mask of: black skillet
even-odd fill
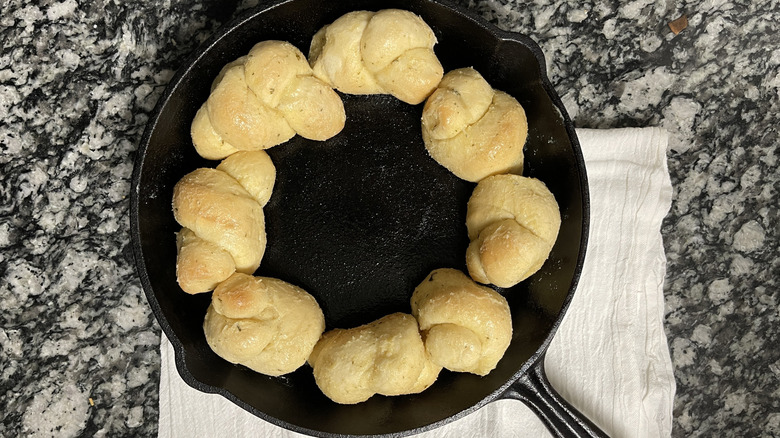
[[[560,436],[598,436],[602,433],[554,392],[543,373],[544,354],[572,296],[582,267],[588,228],[588,191],[584,166],[573,126],[545,74],[544,59],[540,48],[526,36],[505,32],[447,2],[410,0],[320,2],[316,0],[266,2],[228,25],[201,46],[172,80],[157,106],[139,148],[134,170],[131,213],[133,244],[139,275],[153,312],[174,347],[178,371],[188,384],[201,391],[219,394],[264,420],[294,431],[319,436],[364,435],[400,436],[429,430],[468,414],[493,400],[511,398],[524,401],[543,419],[553,433]],[[545,181],[560,205],[563,220],[558,240],[545,266],[532,278],[509,290],[500,290],[512,307],[514,333],[512,343],[497,368],[486,377],[443,371],[435,385],[421,394],[397,397],[375,396],[363,403],[348,406],[335,404],[319,392],[308,365],[280,378],[266,377],[222,360],[207,347],[201,326],[211,294],[191,296],[180,291],[175,279],[175,232],[179,230],[171,212],[172,187],[182,176],[198,167],[216,165],[197,156],[190,142],[189,125],[197,109],[207,97],[212,80],[223,65],[247,52],[257,42],[269,39],[288,40],[307,54],[311,37],[323,25],[354,9],[378,10],[392,7],[410,10],[423,17],[434,30],[439,41],[435,49],[446,71],[473,65],[494,87],[513,94],[526,109],[529,121],[525,174]],[[474,185],[457,178],[433,161],[424,149],[420,131],[421,105],[411,106],[387,96],[343,96],[347,117],[345,129],[329,141],[316,142],[297,137],[268,151],[278,169],[272,200],[265,207],[268,247],[257,275],[276,277],[303,287],[317,298],[325,314],[328,328],[356,326],[395,311],[409,312],[410,291],[433,269],[443,267],[465,269],[464,255],[468,242],[465,226],[466,203]]]

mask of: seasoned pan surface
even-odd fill
[[[139,274],[152,310],[175,348],[178,370],[187,383],[202,391],[218,393],[263,419],[287,428],[308,434],[401,435],[428,429],[468,413],[498,397],[541,356],[570,299],[582,265],[587,227],[587,183],[575,133],[560,101],[547,80],[541,51],[529,38],[504,32],[441,1],[368,1],[322,2],[314,0],[293,0],[262,5],[220,30],[195,53],[175,76],[160,101],[139,148],[133,183],[132,221],[134,245]],[[179,179],[194,168],[218,164],[198,157],[191,143],[188,129],[197,109],[208,96],[210,84],[223,65],[244,54],[257,42],[269,39],[288,40],[306,53],[312,36],[323,25],[354,9],[378,10],[393,7],[410,10],[425,18],[440,42],[434,47],[446,71],[472,65],[496,88],[514,95],[526,109],[529,121],[525,175],[543,179],[558,200],[563,220],[559,238],[546,265],[535,276],[510,290],[500,290],[512,307],[514,332],[512,343],[498,367],[487,377],[443,372],[435,385],[421,394],[397,397],[376,396],[359,405],[345,406],[333,403],[318,390],[308,365],[280,379],[264,376],[222,360],[207,346],[201,326],[211,294],[187,295],[178,288],[175,276],[175,233],[179,230],[171,211],[172,188]],[[328,328],[356,326],[395,311],[410,312],[409,301],[413,288],[433,269],[443,267],[465,268],[465,250],[468,244],[465,225],[466,202],[474,185],[458,179],[430,158],[424,148],[420,130],[421,105],[410,106],[388,96],[342,96],[348,117],[344,131],[326,142],[314,142],[298,137],[268,150],[278,170],[273,196],[265,208],[268,248],[257,275],[273,276],[303,287],[315,297],[323,308]]]

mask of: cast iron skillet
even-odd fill
[[[588,227],[588,192],[584,166],[573,126],[545,74],[544,60],[540,48],[526,36],[505,32],[441,0],[400,0],[323,2],[316,0],[277,1],[265,3],[223,28],[199,49],[173,79],[158,104],[139,147],[134,170],[131,213],[133,244],[139,275],[152,310],[175,349],[178,372],[188,384],[201,391],[220,394],[258,417],[288,429],[318,436],[357,435],[400,436],[431,429],[470,413],[495,399],[512,398],[526,402],[557,435],[598,436],[601,432],[555,393],[543,374],[544,353],[574,292],[583,261]],[[175,233],[179,230],[171,211],[172,188],[182,176],[198,167],[217,165],[196,155],[188,131],[195,112],[208,95],[210,84],[222,66],[247,52],[255,43],[268,39],[288,40],[306,53],[312,36],[323,25],[354,9],[378,10],[392,7],[410,10],[423,17],[434,30],[439,42],[435,49],[446,70],[473,65],[496,88],[513,94],[525,108],[529,119],[525,174],[544,180],[560,204],[563,221],[558,240],[545,266],[534,277],[510,290],[502,290],[512,309],[514,332],[512,343],[497,368],[486,377],[443,371],[434,386],[421,394],[397,397],[375,396],[363,403],[348,406],[335,404],[318,391],[308,364],[285,377],[271,378],[226,362],[209,350],[201,326],[211,294],[191,296],[180,291],[175,278]],[[460,180],[427,156],[420,133],[421,105],[411,106],[388,96],[343,96],[348,121],[342,133],[323,143],[297,137],[268,151],[278,169],[273,196],[265,208],[268,246],[257,275],[276,277],[303,287],[317,299],[324,311],[328,328],[357,326],[395,311],[410,312],[409,298],[414,287],[434,268],[449,267],[465,270],[465,250],[468,244],[465,226],[466,203],[475,184]]]

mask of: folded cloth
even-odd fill
[[[575,296],[548,350],[545,365],[549,380],[562,396],[613,437],[649,437],[670,436],[675,385],[670,355],[663,327],[663,285],[666,264],[660,231],[661,223],[670,207],[672,190],[666,163],[667,133],[660,128],[632,128],[609,130],[578,130],[589,179],[591,208],[591,226],[586,260]],[[302,437],[257,418],[218,395],[202,393],[188,386],[177,373],[172,346],[163,334],[161,341],[161,363],[159,437]],[[501,399],[461,419],[420,435],[424,437],[540,437],[549,435],[539,419],[522,402]]]

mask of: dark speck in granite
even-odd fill
[[[0,231],[0,436],[150,436],[156,434],[159,373],[159,333],[135,275],[129,241],[129,189],[134,153],[149,115],[167,82],[189,53],[220,25],[252,3],[193,0],[149,2],[13,0],[4,2],[0,18]],[[526,33],[541,44],[547,58],[550,77],[578,127],[664,126],[671,133],[669,167],[675,192],[672,209],[662,228],[668,261],[666,285],[666,328],[678,386],[674,410],[673,436],[780,436],[780,357],[778,213],[778,126],[780,106],[780,4],[767,0],[654,2],[649,0],[586,2],[551,0],[520,2],[463,0],[459,2],[505,29]],[[690,26],[675,36],[666,23],[686,13]]]

